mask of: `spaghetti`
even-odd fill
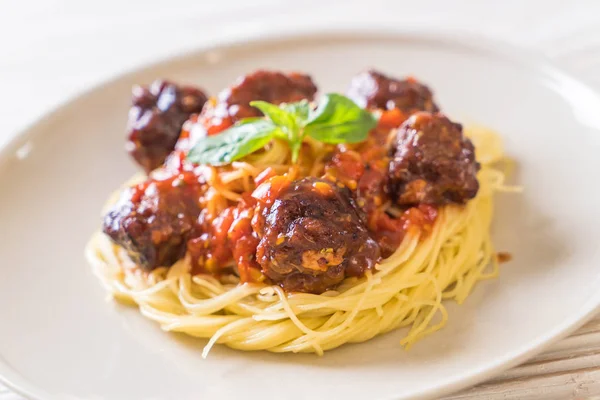
[[[125,250],[102,233],[95,234],[86,248],[86,255],[96,274],[114,298],[137,305],[144,316],[159,323],[164,330],[209,339],[203,353],[205,357],[216,342],[241,350],[267,350],[273,352],[311,352],[319,354],[346,343],[361,342],[400,327],[410,327],[400,343],[407,348],[423,337],[442,328],[449,319],[443,301],[453,299],[460,304],[468,297],[477,282],[498,276],[498,264],[490,236],[494,192],[512,189],[504,185],[504,175],[497,165],[502,157],[501,141],[490,131],[477,130],[466,133],[474,141],[481,167],[477,175],[479,190],[476,196],[464,205],[451,204],[440,206],[430,231],[409,228],[395,251],[362,276],[346,278],[337,286],[320,294],[287,292],[279,286],[261,282],[241,282],[235,274],[216,275],[196,272],[189,253],[170,267],[160,267],[146,273],[133,262]],[[307,138],[297,165],[290,167],[290,150],[281,140],[274,140],[265,150],[223,167],[204,167],[203,174],[210,188],[206,195],[208,212],[216,215],[227,206],[240,200],[244,192],[251,191],[263,171],[269,170],[276,174],[287,174],[291,179],[324,174],[326,155],[332,151],[332,146]]]

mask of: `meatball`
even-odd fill
[[[396,108],[406,113],[411,113],[417,111],[423,111],[436,112],[439,110],[433,99],[433,95],[430,89],[413,78],[408,78],[404,80],[398,80],[384,75],[374,70],[369,70],[355,76],[352,81],[347,95],[356,102],[359,106],[366,108],[374,108],[391,110]]]
[[[142,268],[149,271],[160,266],[170,266],[184,255],[187,239],[195,232],[197,219],[200,212],[199,199],[201,192],[201,185],[193,174],[187,173],[163,179],[151,179],[139,185],[126,189],[118,201],[108,212],[104,217],[103,230],[115,243],[126,249],[131,259]]]
[[[321,293],[337,285],[346,277],[363,275],[366,270],[372,268],[379,259],[380,255],[379,247],[368,233],[350,190],[344,187],[340,188],[335,183],[317,178],[306,178],[292,183],[282,190],[270,206],[264,208],[261,214],[264,219],[257,251],[257,260],[261,267],[264,275],[272,282],[281,286],[287,291]]]
[[[252,101],[260,100],[276,104],[296,102],[304,99],[312,101],[317,89],[310,76],[297,73],[284,74],[280,72],[260,70],[239,78],[235,84],[219,93],[218,98],[213,102],[209,102],[203,111],[204,118],[208,120],[209,132],[212,134],[226,128],[240,119],[250,117],[262,116],[262,112],[248,104]]]
[[[128,141],[126,147],[138,164],[148,173],[162,164],[167,156],[173,149],[178,138],[183,124],[192,113],[199,113],[208,99],[203,91],[197,88],[186,86],[179,86],[171,82],[157,80],[148,87],[135,86],[133,90],[132,107],[129,112],[128,131]]]
[[[475,160],[474,147],[470,140],[464,137],[461,124],[451,122],[445,115],[420,112],[412,115],[400,128],[392,152],[393,157],[389,165],[388,176],[388,191],[397,204],[404,206],[412,206],[420,203],[438,205],[450,203],[464,203],[476,195],[479,187],[476,175],[480,165]]]

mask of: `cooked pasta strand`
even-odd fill
[[[499,269],[490,235],[490,229],[493,213],[493,194],[497,191],[513,191],[518,189],[504,185],[504,174],[489,163],[500,161],[499,141],[477,133],[478,157],[483,164],[478,176],[481,187],[477,196],[465,206],[446,206],[441,208],[431,233],[427,236],[407,235],[394,254],[383,260],[363,278],[349,278],[332,291],[318,295],[306,293],[286,293],[280,287],[261,284],[240,284],[233,277],[223,280],[205,275],[190,276],[190,259],[181,260],[169,269],[160,268],[148,274],[141,273],[120,248],[116,246],[102,233],[94,234],[86,249],[86,256],[107,289],[116,299],[137,304],[144,315],[160,324],[164,330],[181,332],[209,340],[202,354],[206,357],[214,344],[221,343],[236,349],[281,352],[310,352],[320,354],[345,343],[360,342],[402,326],[411,326],[400,342],[407,349],[422,338],[442,328],[449,319],[443,300],[452,299],[459,303],[464,302],[477,282],[497,276]],[[247,162],[234,162],[226,172],[220,172],[215,168],[206,169],[208,178],[213,184],[214,198],[236,200],[240,195],[227,187],[237,181],[243,190],[261,171],[268,167],[297,176],[322,171],[323,147],[313,143],[310,147],[315,164],[289,169],[289,151],[284,144],[275,141],[267,151],[252,156]]]

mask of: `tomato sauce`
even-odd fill
[[[356,192],[357,204],[367,215],[367,226],[373,237],[378,241],[384,257],[391,255],[397,248],[407,232],[416,233],[421,232],[425,234],[429,233],[437,216],[437,208],[427,205],[421,205],[404,210],[401,216],[395,218],[388,214],[385,209],[389,203],[389,197],[386,192],[386,180],[388,165],[390,161],[389,146],[390,132],[400,126],[409,117],[398,108],[382,112],[377,127],[370,132],[367,140],[353,148],[342,145],[338,147],[329,164],[326,168],[326,176],[332,180],[337,180]]]
[[[378,126],[369,135],[367,141],[354,146],[338,145],[326,168],[325,177],[354,191],[359,208],[365,212],[368,231],[380,246],[382,256],[387,257],[395,251],[407,233],[426,235],[430,233],[437,215],[437,208],[424,204],[398,211],[401,215],[393,216],[385,211],[389,206],[389,197],[385,189],[388,164],[390,160],[388,143],[390,131],[400,126],[406,117],[400,110],[394,109],[382,113]],[[265,279],[257,260],[261,250],[257,249],[260,239],[256,233],[262,231],[261,211],[272,204],[290,184],[289,178],[277,175],[273,168],[267,168],[254,179],[257,187],[252,193],[246,193],[237,205],[229,207],[210,219],[205,209],[198,219],[198,231],[203,233],[187,241],[187,249],[192,259],[192,273],[226,274],[236,271],[242,282],[259,282]],[[199,179],[190,169],[190,164],[185,161],[185,150],[173,152],[170,166],[179,173],[174,175],[167,184],[176,184],[177,180]],[[136,189],[142,191],[148,183],[141,183]],[[181,138],[186,139],[190,136],[184,131]]]

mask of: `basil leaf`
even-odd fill
[[[305,99],[298,102],[286,104],[283,104],[281,107],[286,111],[296,116],[296,118],[300,125],[302,125],[308,120],[311,109],[308,100]]]
[[[303,134],[300,128],[300,124],[304,124],[308,116],[309,107],[307,102],[299,102],[287,104],[283,104],[279,106],[263,101],[253,101],[249,103],[263,112],[280,130],[274,136],[286,140],[291,150],[292,158],[292,162],[296,163],[302,144]]]
[[[377,120],[370,112],[361,108],[348,98],[338,94],[325,94],[321,100],[316,110],[312,112],[304,129],[306,134],[317,140],[327,143],[339,144],[340,143],[354,143],[366,140],[369,131],[377,125]]]
[[[279,106],[263,101],[251,101],[249,104],[252,106],[257,108],[264,113],[266,117],[270,119],[273,123],[285,131],[289,131],[290,133],[297,128],[296,116],[292,113],[279,107]]]
[[[217,135],[202,139],[190,151],[187,157],[192,163],[219,165],[230,163],[260,149],[275,138],[287,141],[291,151],[292,162],[296,163],[306,134],[317,140],[327,143],[354,143],[366,140],[369,131],[377,125],[377,119],[370,112],[361,108],[345,96],[337,94],[328,94],[323,96],[317,109],[313,111],[309,102],[305,100],[278,106],[264,101],[251,101],[250,105],[256,107],[265,114],[266,118],[259,117],[243,119],[234,126]]]
[[[236,126],[238,125],[242,125],[250,123],[254,123],[258,121],[262,121],[266,120],[262,117],[258,116],[260,117],[250,117],[244,118],[236,122]]]
[[[199,141],[190,151],[186,158],[191,162],[199,164],[220,165],[230,163],[256,151],[262,148],[271,141],[278,130],[277,126],[273,122],[263,119],[259,119],[248,122],[237,124],[217,135],[207,137]]]

